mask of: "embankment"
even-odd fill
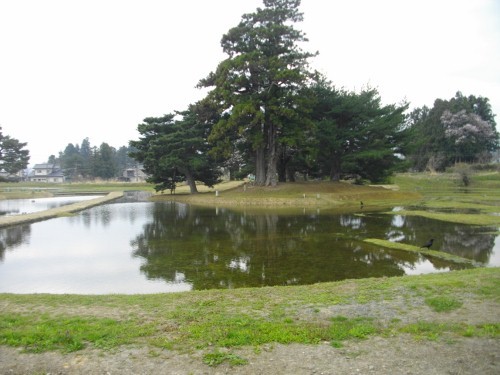
[[[123,191],[111,192],[104,196],[89,200],[58,207],[43,211],[11,216],[0,217],[0,227],[3,227],[28,223],[40,221],[60,216],[68,215],[73,213],[117,199],[123,196]]]

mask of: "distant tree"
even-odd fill
[[[61,168],[63,169],[66,176],[73,179],[79,178],[82,174],[83,162],[82,158],[80,154],[80,148],[78,144],[75,145],[70,142],[59,156],[59,160],[61,164]]]
[[[425,107],[417,108],[410,114],[408,123],[410,135],[407,147],[410,162],[413,169],[418,170],[442,170],[459,160],[471,162],[484,159],[490,152],[498,148],[498,135],[494,118],[488,98],[472,96],[464,96],[461,92],[457,92],[455,96],[448,100],[436,99],[432,108]],[[470,141],[460,144],[458,133],[465,134],[466,131],[471,136]],[[472,126],[464,127],[468,123]]]
[[[278,165],[283,146],[292,143],[290,137],[301,137],[301,133],[287,128],[301,125],[297,114],[298,103],[301,99],[298,93],[310,76],[307,67],[307,59],[315,55],[301,50],[299,45],[307,40],[302,32],[295,29],[293,24],[302,21],[302,13],[299,12],[300,0],[263,0],[265,8],[257,8],[256,12],[243,15],[239,25],[229,30],[222,38],[221,44],[224,51],[229,57],[218,65],[216,71],[200,81],[199,86],[214,88],[207,97],[220,106],[220,113],[224,113],[212,131],[211,140],[219,150],[227,156],[234,153],[234,144],[246,147],[245,153],[253,154],[252,163],[255,167],[256,184],[269,186],[278,183]]]
[[[130,146],[122,146],[118,148],[116,156],[117,156],[117,164],[120,171],[122,171],[127,168],[136,167],[137,165],[137,161],[130,156],[130,153],[132,153],[137,150]]]
[[[55,164],[59,161],[58,160],[54,154],[50,155],[47,161],[50,164]]]
[[[317,127],[317,142],[318,148],[317,157],[321,175],[326,175],[333,181],[338,181],[343,174],[355,174],[373,181],[380,181],[392,173],[394,168],[400,161],[397,155],[401,150],[404,134],[403,128],[405,119],[404,112],[408,105],[383,105],[376,89],[365,89],[358,93],[335,89],[330,83],[323,81],[312,88],[316,96],[316,102],[312,115]]]
[[[187,111],[169,114],[159,118],[146,118],[143,123],[138,125],[138,130],[142,137],[137,141],[130,141],[129,145],[137,150],[132,152],[129,155],[143,164],[144,170],[150,177],[148,181],[156,184],[156,191],[173,190],[179,181],[185,180],[189,186],[191,193],[197,193],[196,180],[208,186],[212,186],[219,181],[220,170],[209,153],[210,148],[207,142],[208,133],[210,132],[211,124],[204,121],[200,105],[191,105]]]
[[[81,166],[80,170],[81,174],[83,177],[87,177],[91,176],[92,170],[92,150],[90,142],[88,137],[83,140],[82,141],[80,146],[79,151],[81,162]]]
[[[3,135],[0,128],[0,169],[10,174],[15,174],[20,171],[26,168],[28,164],[30,158],[28,150],[24,149],[28,143],[23,143],[18,140],[7,135]]]
[[[107,143],[102,143],[99,148],[95,150],[92,161],[93,176],[105,179],[109,179],[115,177],[118,171],[118,168],[116,162],[116,150]]]
[[[74,178],[101,178],[108,179],[121,176],[124,169],[136,164],[135,160],[128,155],[135,150],[131,147],[127,146],[122,146],[117,150],[106,142],[102,143],[100,147],[91,146],[89,138],[82,139],[81,145],[69,143],[65,148],[63,152],[59,152],[59,156],[57,159],[53,154],[49,158],[49,163],[61,165],[67,177]]]
[[[445,138],[451,142],[451,148],[455,155],[455,162],[471,162],[478,158],[480,154],[486,151],[494,151],[497,146],[497,135],[489,122],[484,120],[478,115],[474,113],[467,113],[465,109],[456,113],[452,113],[446,109],[441,117],[441,121],[444,127],[445,133]]]

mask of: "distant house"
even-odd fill
[[[32,174],[29,176],[29,180],[33,182],[60,183],[64,183],[65,179],[63,172],[59,166],[55,164],[51,164],[47,163],[48,164],[36,164],[33,168]]]
[[[126,181],[133,182],[144,182],[148,176],[146,174],[142,169],[144,167],[141,165],[137,165],[133,167],[124,168],[121,179]]]

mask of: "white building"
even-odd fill
[[[36,182],[57,183],[61,183],[65,182],[65,177],[61,169],[58,165],[54,164],[47,163],[45,164],[36,164],[33,168],[32,174],[29,177],[29,181]]]

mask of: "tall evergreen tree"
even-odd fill
[[[93,158],[92,162],[93,176],[105,179],[109,179],[115,177],[118,171],[118,167],[116,161],[116,150],[108,144],[104,142],[100,146],[95,152]]]
[[[79,151],[81,159],[81,173],[83,177],[89,177],[91,174],[91,166],[92,152],[91,145],[89,139],[90,138],[86,138],[82,140]]]
[[[215,71],[199,83],[199,87],[214,87],[208,97],[221,106],[220,111],[229,114],[222,117],[215,127],[211,139],[227,153],[227,147],[233,144],[226,139],[237,134],[241,140],[239,144],[247,144],[254,156],[256,185],[275,185],[278,180],[278,162],[284,135],[288,126],[300,126],[296,110],[299,97],[298,93],[308,78],[307,59],[315,55],[301,50],[298,44],[308,40],[302,32],[294,29],[294,23],[302,21],[302,14],[299,10],[300,0],[264,0],[265,8],[259,8],[253,13],[243,15],[239,25],[231,29],[223,37],[221,43],[223,50],[229,57],[220,63]]]
[[[142,137],[137,141],[130,141],[130,146],[137,149],[129,155],[143,164],[144,170],[150,176],[148,181],[156,184],[156,191],[168,189],[174,190],[177,182],[184,180],[188,183],[191,193],[197,193],[196,181],[200,181],[209,186],[213,186],[219,179],[220,172],[214,160],[209,154],[210,149],[207,140],[212,124],[204,117],[201,105],[191,105],[187,111],[169,114],[159,118],[146,118],[143,123],[138,125],[138,130]]]
[[[0,169],[10,174],[15,174],[20,171],[26,168],[30,159],[29,152],[26,148],[27,143],[20,142],[20,141],[7,135],[3,135],[0,126]]]
[[[80,152],[80,148],[78,144],[75,145],[70,142],[62,153],[60,151],[59,160],[66,176],[74,179],[82,176],[83,162]]]

